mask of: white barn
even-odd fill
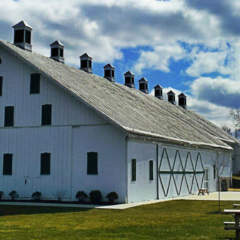
[[[180,106],[174,104],[174,95],[169,94],[169,102],[161,99],[161,87],[157,85],[155,91],[156,97],[147,94],[147,80],[143,78],[140,82],[140,91],[134,88],[134,76],[129,71],[125,75],[125,85],[114,82],[114,68],[110,65],[105,65],[105,78],[92,74],[91,58],[85,53],[81,58],[81,68],[77,69],[64,64],[64,47],[58,40],[51,45],[51,57],[46,57],[31,51],[31,28],[23,21],[14,26],[14,44],[0,40],[0,178],[0,191],[4,191],[6,199],[10,191],[16,190],[21,198],[30,198],[33,192],[40,191],[44,199],[55,199],[60,195],[65,200],[75,200],[76,191],[82,190],[88,193],[92,190],[100,190],[104,196],[111,191],[117,192],[119,196],[119,202],[134,202],[146,200],[169,198],[197,193],[199,188],[206,187],[211,191],[217,191],[217,169],[221,176],[227,179],[231,179],[232,173],[232,157],[238,158],[233,150],[239,142],[213,124],[191,111],[185,109],[186,103],[184,98],[179,100]]]

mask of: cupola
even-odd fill
[[[171,90],[167,93],[168,97],[168,102],[173,103],[171,104],[175,104],[175,93]]]
[[[64,63],[64,45],[58,40],[56,41],[51,44],[50,43],[51,51],[51,58],[57,61]]]
[[[182,108],[186,109],[187,103],[186,102],[186,98],[185,94],[182,93],[178,95],[178,102],[179,106],[184,107]]]
[[[14,44],[19,47],[25,50],[27,50],[32,51],[31,38],[32,27],[29,25],[24,21],[20,21],[20,22],[13,26],[14,32]]]
[[[134,88],[135,87],[134,80],[134,74],[129,71],[128,71],[124,74],[125,80],[125,85],[131,88]]]
[[[108,79],[109,81],[114,82],[115,74],[114,75],[115,68],[110,64],[108,64],[104,66],[104,78]]]
[[[159,84],[155,86],[154,89],[154,96],[162,100],[163,98],[162,88]]]
[[[85,55],[84,53],[81,57],[80,55],[80,69],[86,72],[91,73],[92,73],[92,58],[89,56],[88,55],[86,52]]]
[[[141,78],[139,81],[139,90],[147,94],[148,92],[148,80],[144,78]]]

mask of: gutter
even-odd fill
[[[157,134],[145,131],[133,129],[134,128],[123,127],[124,129],[130,133],[137,135],[145,136],[149,136],[157,138],[161,141],[166,141],[177,144],[186,144],[191,146],[210,147],[216,149],[233,150],[233,148],[229,146],[220,145],[208,143],[191,141],[187,140],[183,140],[178,138],[164,136],[164,135]]]

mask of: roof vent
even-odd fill
[[[86,52],[85,55],[84,53],[81,57],[80,55],[80,69],[86,72],[91,73],[92,73],[92,58],[89,56],[88,55]]]
[[[167,93],[168,97],[168,102],[173,103],[171,104],[175,104],[175,93],[171,90]]]
[[[139,81],[139,90],[147,94],[148,92],[148,80],[144,78],[141,78]]]
[[[64,45],[58,40],[56,41],[51,44],[50,43],[51,51],[51,58],[57,61],[64,63]]]
[[[154,96],[162,100],[163,99],[163,95],[162,88],[159,84],[155,86],[154,89]]]
[[[134,74],[129,71],[124,74],[125,80],[125,85],[131,88],[134,88],[135,87],[134,82]]]
[[[13,26],[14,32],[14,44],[19,47],[25,50],[27,50],[32,51],[31,38],[32,27],[29,25],[24,21],[20,21],[19,23]]]
[[[182,93],[178,95],[178,100],[179,106],[183,107],[185,110],[187,105],[186,102],[186,96]]]
[[[108,79],[109,81],[114,82],[114,77],[115,79],[114,73],[115,69],[112,65],[111,67],[111,64],[108,64],[104,66],[104,78]]]

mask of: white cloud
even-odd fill
[[[240,15],[240,7],[239,0],[175,0],[167,1],[145,0],[68,0],[50,0],[46,1],[34,0],[22,0],[18,1],[8,0],[0,0],[0,38],[5,40],[12,41],[12,31],[10,27],[22,19],[26,20],[33,28],[33,50],[49,56],[49,44],[59,38],[65,45],[66,63],[79,65],[79,56],[86,51],[97,62],[112,62],[117,59],[122,59],[122,48],[147,47],[153,50],[141,51],[139,58],[134,66],[134,70],[139,73],[144,69],[154,69],[166,72],[170,71],[169,63],[171,59],[177,61],[181,59],[191,60],[192,64],[185,72],[191,76],[199,77],[192,84],[192,93],[189,97],[189,107],[194,109],[208,118],[220,123],[227,119],[228,113],[228,108],[222,106],[233,106],[233,99],[238,98],[240,69],[240,29],[239,25]],[[203,74],[217,72],[230,75],[228,79],[210,79],[202,78]],[[189,55],[179,42],[203,46],[204,52],[198,47],[193,49]],[[209,98],[215,94],[224,98],[226,102],[222,102],[217,98]]]

